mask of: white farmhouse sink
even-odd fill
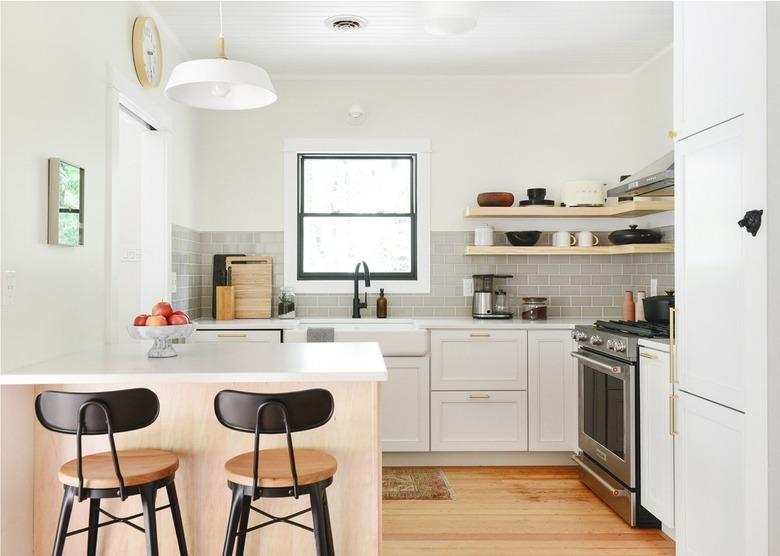
[[[384,356],[421,356],[428,353],[428,335],[426,330],[418,328],[414,321],[401,319],[373,319],[369,318],[353,319],[301,319],[300,324],[297,328],[284,331],[284,342],[306,342],[306,330],[311,327],[334,328],[335,342],[377,342]]]

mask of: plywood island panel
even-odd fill
[[[145,430],[116,434],[117,448],[157,448],[176,452],[181,460],[176,481],[190,555],[221,555],[230,501],[230,495],[223,470],[225,460],[252,449],[252,435],[228,430],[217,422],[213,408],[214,397],[222,388],[258,392],[279,392],[321,387],[331,391],[335,399],[335,411],[332,420],[321,428],[293,434],[295,448],[317,448],[327,451],[338,460],[338,469],[328,493],[336,553],[340,555],[368,556],[381,554],[381,455],[379,429],[379,384],[375,382],[335,382],[331,383],[242,383],[154,384],[147,386],[158,394],[161,407],[157,421]],[[75,436],[51,433],[36,424],[34,435],[34,556],[50,555],[62,494],[62,487],[57,478],[58,466],[75,456]],[[313,533],[285,524],[275,524],[248,534],[245,554],[269,556],[315,554]],[[138,556],[146,553],[144,535],[122,523],[99,529],[98,554],[117,556]],[[254,505],[275,515],[287,515],[309,506],[308,496],[297,499],[260,499]],[[162,509],[157,515],[161,555],[178,555],[170,512]],[[104,501],[102,507],[113,514],[123,516],[141,513],[140,500],[136,495],[121,503],[118,499]],[[106,390],[105,385],[50,385],[37,385],[34,390],[95,391]],[[66,543],[65,555],[82,556],[86,551],[86,534],[69,537]],[[89,503],[74,504],[70,530],[86,527]],[[84,454],[109,449],[106,437],[84,437]],[[284,447],[283,435],[261,436],[261,447]],[[158,493],[158,507],[168,504],[163,488]],[[260,523],[260,515],[253,512],[249,526]],[[299,518],[302,523],[311,526],[310,513]],[[110,389],[139,386],[111,384]],[[141,518],[134,521],[143,526]]]

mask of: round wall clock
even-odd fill
[[[135,19],[132,35],[132,47],[135,70],[138,79],[142,86],[149,88],[158,87],[162,74],[162,51],[159,33],[154,21],[151,17],[140,16]]]

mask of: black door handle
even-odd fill
[[[762,216],[764,211],[762,210],[750,210],[745,213],[744,218],[737,222],[739,226],[744,228],[755,237],[761,225]]]

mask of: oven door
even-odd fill
[[[633,458],[635,448],[634,387],[634,365],[580,349],[572,354],[578,361],[579,386],[578,390],[579,408],[579,448],[586,454],[631,489],[635,488],[635,476]]]

